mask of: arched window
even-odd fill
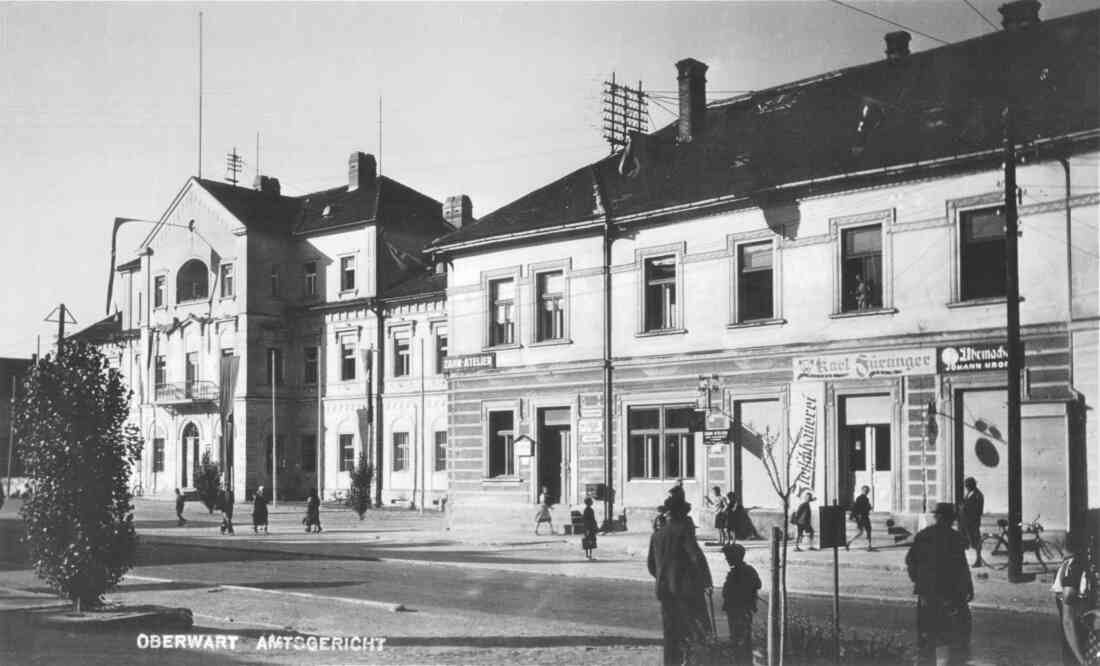
[[[208,298],[208,271],[206,266],[201,260],[193,259],[183,264],[177,274],[177,303],[196,300]]]

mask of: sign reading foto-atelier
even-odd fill
[[[903,349],[882,351],[800,357],[794,358],[795,379],[833,379],[850,378],[863,379],[884,376],[899,376],[929,374],[934,374],[936,370],[936,351],[932,349]]]
[[[1008,352],[1005,344],[975,344],[944,347],[940,348],[938,354],[939,372],[943,373],[990,370],[1002,370],[1007,368]]]
[[[487,353],[451,356],[443,358],[443,368],[444,372],[464,372],[495,368],[495,353],[491,352]]]

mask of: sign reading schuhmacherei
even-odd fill
[[[821,355],[794,358],[795,381],[806,378],[818,379],[865,378],[931,374],[936,372],[936,350],[920,348],[843,354]]]
[[[478,370],[495,368],[495,353],[490,352],[486,353],[452,356],[448,356],[443,359],[443,368],[444,372],[465,372]]]
[[[944,373],[970,371],[995,370],[1007,369],[1008,353],[1006,345],[1002,344],[976,344],[941,347],[938,353],[939,371]]]

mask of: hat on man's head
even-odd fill
[[[933,515],[942,516],[950,520],[955,518],[955,508],[953,504],[945,502],[938,502],[933,510]]]

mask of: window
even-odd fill
[[[164,438],[153,438],[153,467],[152,472],[157,473],[164,472],[165,440]]]
[[[280,296],[280,272],[278,264],[272,264],[270,272],[270,296],[275,298]]]
[[[225,298],[234,296],[234,269],[233,264],[222,264],[220,268],[220,297]]]
[[[266,381],[269,386],[273,382],[278,385],[283,385],[283,361],[281,349],[275,348],[268,348],[266,355]]]
[[[316,471],[317,463],[316,434],[303,434],[301,437],[301,447],[300,451],[301,461],[301,468],[303,472],[311,473]]]
[[[340,467],[340,471],[353,471],[355,467],[354,434],[339,434]]]
[[[436,374],[443,374],[444,370],[444,360],[446,359],[448,352],[448,336],[444,333],[436,335],[436,354],[435,358],[436,364]]]
[[[410,340],[407,338],[394,338],[394,355],[393,376],[397,377],[408,376],[410,373]]]
[[[316,385],[318,382],[318,367],[319,351],[318,347],[312,346],[304,348],[304,383],[308,385]]]
[[[161,308],[166,306],[166,276],[161,275],[154,278],[154,308]]]
[[[514,344],[515,340],[514,308],[515,304],[515,283],[513,279],[502,279],[489,282],[490,300],[490,312],[492,319],[490,326],[489,339],[490,346]]]
[[[843,229],[841,235],[841,290],[841,304],[843,312],[850,312],[881,308],[883,303],[882,298],[882,226],[877,224],[866,226]]]
[[[154,384],[158,387],[163,386],[166,382],[166,356],[159,355],[154,358]]]
[[[398,472],[407,470],[409,461],[409,433],[400,432],[398,433],[393,433],[393,471]]]
[[[354,343],[348,342],[344,342],[341,346],[341,378],[344,382],[356,379],[356,368],[355,347]]]
[[[672,255],[647,259],[644,264],[645,280],[645,296],[644,331],[651,331],[673,329],[678,326],[678,318],[676,296],[676,258]]]
[[[489,413],[489,477],[511,476],[515,474],[514,466],[513,445],[514,436],[513,423],[514,413],[510,411],[497,411]]]
[[[189,398],[192,385],[199,379],[198,372],[198,352],[190,352],[185,355],[185,375],[186,387]]]
[[[201,260],[193,259],[184,263],[179,270],[177,276],[177,303],[208,298],[208,273],[206,265]]]
[[[1005,278],[1006,250],[1005,245],[1005,224],[1002,210],[997,207],[960,212],[960,292],[961,300],[1002,297],[1007,293]]]
[[[341,283],[341,291],[353,291],[356,287],[356,281],[355,256],[347,256],[340,259]]]
[[[565,337],[563,300],[564,294],[564,276],[561,271],[538,273],[536,277],[537,301],[537,341],[559,340]]]
[[[774,318],[773,279],[773,254],[771,241],[764,242],[739,245],[737,249],[737,284],[736,288],[737,310],[736,321],[741,322]]]
[[[434,471],[445,471],[446,467],[447,431],[436,431],[434,434],[434,452],[435,456]]]
[[[668,406],[662,407],[630,408],[628,414],[629,441],[628,446],[628,474],[630,479],[691,479],[695,477],[693,435],[690,430],[694,415],[694,408],[690,406]]]
[[[312,297],[316,295],[317,291],[317,261],[309,261],[304,264],[304,295],[307,297]]]
[[[278,462],[277,462],[279,469],[285,469],[286,465],[285,454],[285,448],[284,443],[285,439],[283,435],[278,435],[276,439],[276,450]],[[272,436],[268,435],[265,441],[265,449],[266,453],[265,462],[265,469],[269,474],[273,467],[272,452]]]

